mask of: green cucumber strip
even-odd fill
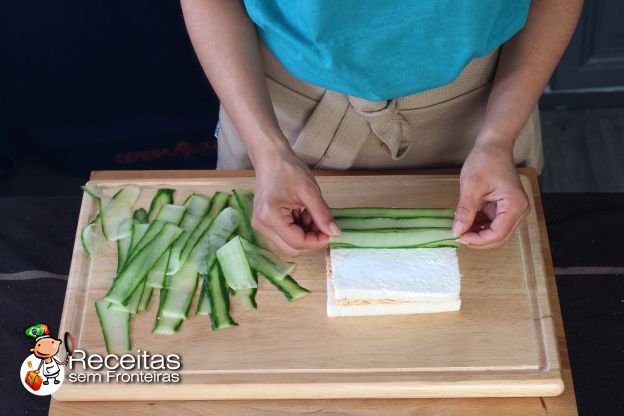
[[[136,239],[134,239],[131,245],[131,249],[128,257],[128,261],[130,261],[145,247],[154,240],[155,237],[160,234],[164,227],[168,223],[161,221],[155,220],[148,224],[137,224],[135,227],[135,231],[137,234]]]
[[[418,247],[429,244],[445,241],[452,241],[458,239],[458,236],[454,236],[451,230],[439,228],[413,228],[411,229],[391,229],[375,230],[371,231],[367,230],[343,230],[340,235],[330,237],[330,242],[333,247],[392,248],[405,248]]]
[[[217,250],[216,255],[219,264],[229,287],[235,290],[253,288],[257,287],[257,283],[254,278],[248,261],[243,248],[240,237],[237,236]]]
[[[236,234],[249,241],[255,238],[255,237],[249,235],[248,230],[244,223],[242,219],[243,214],[242,213],[235,195],[230,195],[228,199],[228,203],[229,207],[237,211],[237,212],[241,218],[237,227]]]
[[[187,208],[184,206],[172,204],[162,205],[158,214],[155,219],[161,221],[169,222],[176,225],[179,225],[185,215]]]
[[[119,274],[123,268],[128,258],[130,251],[132,243],[133,236],[135,235],[136,220],[132,219],[133,220],[127,219],[132,222],[131,229],[132,230],[131,234],[118,240],[117,241],[117,255],[118,259],[117,266],[117,274]]]
[[[269,251],[253,244],[241,237],[240,240],[250,266],[255,271],[263,275],[272,277],[279,280],[292,273],[295,267],[295,263],[285,263]]]
[[[168,279],[168,286],[164,295],[164,299],[161,308],[161,316],[179,319],[188,319],[188,311],[190,307],[197,288],[198,278],[199,279],[197,262],[189,260],[183,264],[182,268]]]
[[[237,228],[239,217],[235,210],[228,207],[223,210],[214,220],[207,231],[204,234],[191,253],[188,259],[184,264],[191,264],[198,269],[200,274],[208,263],[207,259],[216,259],[216,251],[224,245],[232,235]],[[168,288],[179,288],[181,287],[177,280],[172,275],[168,280]]]
[[[99,188],[88,185],[81,188],[90,196],[98,201],[99,207],[99,214],[102,231],[106,239],[111,240],[116,240],[124,237],[131,233],[131,222],[123,221],[132,216],[131,207],[136,201],[140,192],[140,187],[133,185],[125,186],[115,194],[112,198],[105,196]]]
[[[445,248],[443,247],[452,248],[459,248],[460,244],[455,240],[444,240],[446,241],[441,241],[423,245],[422,245],[417,248]]]
[[[117,273],[119,273],[125,264],[129,251],[132,238],[132,235],[117,240],[117,255],[118,253]]]
[[[159,316],[157,319],[156,324],[152,332],[152,333],[164,335],[174,335],[178,331],[184,320],[180,319],[164,317]]]
[[[191,214],[196,216],[203,217],[208,211],[210,207],[210,203],[211,199],[203,195],[193,193],[187,197],[183,204],[187,208],[187,212]],[[196,222],[193,225],[193,229],[196,224]]]
[[[96,200],[102,200],[105,204],[109,202],[111,198],[105,195],[104,194],[101,188],[92,185],[92,184],[88,184],[84,186],[80,186],[82,187],[80,188],[92,198]]]
[[[233,190],[233,194],[230,198],[230,206],[238,211],[241,219],[236,233],[242,238],[254,244],[258,243],[259,239],[251,225],[251,219],[253,207],[253,193],[240,188]],[[255,298],[258,289],[249,289],[240,291],[232,291],[232,296],[237,298],[240,305],[245,308],[250,309],[257,309],[257,304]],[[257,270],[254,276],[256,283],[258,280]]]
[[[165,299],[166,294],[166,290],[162,289],[160,292],[160,297],[159,306],[156,319],[155,325],[151,333],[166,335],[172,335],[176,333],[183,322],[183,320],[174,318],[168,318],[162,315],[162,309],[163,303]]]
[[[158,189],[156,193],[151,202],[148,214],[148,222],[155,220],[159,213],[161,207],[167,204],[174,204],[173,195],[175,190],[171,189],[164,188]]]
[[[101,208],[100,214],[102,225],[102,230],[105,236],[109,240],[117,240],[131,234],[131,222],[125,220],[132,217],[132,207],[138,198],[140,191],[140,187],[133,185],[129,185],[124,187],[114,195],[112,199],[107,203],[102,206],[102,199],[100,199]]]
[[[105,298],[107,302],[123,305],[127,303],[128,299],[144,279],[148,272],[156,263],[161,256],[167,251],[182,232],[182,229],[170,223],[164,223],[162,230],[149,244],[135,254],[128,262],[121,273],[117,277]]]
[[[212,198],[210,208],[208,212],[192,232],[185,244],[180,255],[180,264],[183,264],[193,250],[195,246],[209,228],[214,220],[226,206],[228,201],[228,195],[218,191]]]
[[[147,310],[151,300],[153,292],[153,287],[151,287],[146,284],[144,287],[140,301],[138,307],[138,311],[143,311]]]
[[[81,242],[87,256],[92,258],[97,256],[105,250],[108,244],[108,242],[102,231],[99,213],[91,222],[84,227],[81,233]]]
[[[168,263],[171,253],[171,249],[168,249],[158,261],[154,267],[148,272],[147,279],[146,283],[148,287],[153,288],[162,288],[164,285],[166,277],[166,272]]]
[[[233,194],[230,201],[230,206],[238,210],[242,218],[237,232],[240,236],[254,244],[257,244],[256,234],[252,227],[251,222],[253,206],[253,194],[243,189],[233,189]]]
[[[238,325],[232,318],[229,313],[229,297],[224,277],[221,272],[219,265],[217,263],[210,271],[209,275],[203,279],[208,279],[208,290],[211,306],[211,312],[210,314],[212,329],[215,330],[221,329]]]
[[[262,235],[256,232],[251,225],[253,210],[253,206],[254,194],[250,191],[239,188],[232,191],[237,200],[245,226],[247,229],[247,234],[252,237],[247,239],[252,243],[260,247],[268,249],[269,245],[265,241]],[[241,236],[245,237],[242,233]]]
[[[179,226],[185,231],[174,244],[171,250],[171,253],[167,267],[167,274],[172,275],[176,273],[181,266],[180,256],[185,245],[192,233],[206,215],[210,207],[210,199],[204,196],[196,194],[191,194],[184,203],[184,205],[187,209],[186,213]]]
[[[237,304],[240,307],[244,310],[248,310],[257,309],[257,303],[255,299],[255,296],[257,292],[257,288],[250,288],[252,289],[231,290],[231,297]]]
[[[298,284],[291,276],[286,276],[283,280],[274,279],[268,276],[264,277],[275,286],[285,297],[289,301],[294,301],[310,294],[311,292]]]
[[[231,208],[226,208],[215,218],[210,227],[204,234],[178,272],[168,277],[166,290],[162,307],[162,316],[181,319],[186,319],[196,291],[198,282],[200,265],[204,259],[215,257],[216,252],[228,239],[237,227],[238,219],[236,211]]]
[[[208,282],[206,276],[202,276],[202,286],[196,312],[197,315],[208,316],[211,312],[211,306],[210,299],[208,291]]]
[[[335,220],[341,230],[371,230],[391,228],[451,228],[453,223],[453,218],[447,218],[426,217],[416,218],[358,218],[342,217]]]
[[[161,317],[176,319],[186,320],[191,306],[194,295],[194,292],[190,290],[178,289],[166,289],[166,295],[162,310]],[[196,274],[194,280],[197,285],[199,278]]]
[[[226,243],[237,229],[240,222],[240,216],[235,209],[228,207],[221,212],[214,221],[205,235],[204,241],[202,247],[195,253],[200,256],[199,263],[199,274],[208,275],[209,271],[216,261],[216,251]]]
[[[159,260],[154,267],[148,272],[147,281],[147,286],[154,288],[162,288],[164,283],[166,272],[171,252],[170,248]],[[183,219],[186,213],[187,209],[186,207],[172,204],[161,205],[161,208],[156,218],[156,221],[163,221],[178,225]]]
[[[176,274],[167,276],[165,290],[177,290],[190,291],[194,288],[196,288],[196,284],[198,271],[198,262],[190,258],[180,269]]]
[[[137,314],[139,310],[139,306],[145,287],[145,279],[144,279],[137,288],[134,292],[131,297],[131,299],[128,305],[130,309],[129,312],[132,314]]]
[[[138,223],[133,224],[133,229],[131,237],[131,241],[128,254],[126,257],[126,261],[130,255],[137,247],[139,243],[143,238],[148,230],[151,224]]]
[[[143,207],[136,209],[133,215],[133,219],[138,223],[144,224],[148,223],[148,216],[147,212]]]
[[[117,353],[124,353],[131,350],[130,325],[130,313],[126,312],[118,311],[109,308],[107,302],[101,300],[94,303],[103,333],[106,349],[108,354]]]
[[[418,218],[423,217],[450,218],[454,217],[453,210],[446,208],[388,208],[366,207],[357,207],[353,208],[332,208],[332,213],[335,218],[349,217],[362,218]]]
[[[137,314],[139,310],[139,306],[143,293],[145,286],[144,280],[131,295],[127,305],[110,304],[109,307],[111,309],[128,312],[132,314]]]

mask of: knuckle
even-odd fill
[[[461,205],[456,208],[456,209],[454,213],[455,217],[460,219],[464,219],[470,216],[472,212],[468,207]]]

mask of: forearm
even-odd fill
[[[267,89],[262,63],[259,51],[256,31],[240,0],[181,0],[182,8],[187,28],[196,53],[207,76],[241,137],[247,146],[254,167],[267,154],[289,151],[289,146],[279,128]]]
[[[531,6],[525,27],[503,46],[497,71],[486,109],[484,121],[476,142],[477,145],[500,145],[511,150],[513,142],[526,122],[564,51],[575,29],[582,7],[582,0],[533,0]]]

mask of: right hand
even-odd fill
[[[323,248],[329,243],[329,236],[340,234],[340,230],[334,221],[331,211],[322,197],[320,189],[307,165],[293,153],[291,148],[277,153],[273,152],[255,161],[256,175],[256,189],[253,208],[252,226],[261,234],[270,240],[274,245],[288,256],[295,257],[307,251]]]

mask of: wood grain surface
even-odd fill
[[[364,400],[282,400],[210,401],[105,402],[79,403],[53,400],[50,414],[77,414],[85,412],[96,414],[103,408],[109,414],[117,409],[132,409],[132,415],[156,411],[166,414],[178,414],[183,411],[190,413],[215,414],[299,414],[325,410],[339,414],[381,414],[384,409],[389,414],[412,414],[416,412],[427,414],[480,414],[487,408],[489,414],[575,414],[576,410],[560,315],[538,189],[534,173],[529,170],[520,170],[528,179],[525,184],[533,197],[535,223],[518,232],[517,238],[498,252],[498,256],[508,264],[514,251],[527,250],[526,245],[539,248],[531,253],[532,272],[535,286],[533,299],[510,279],[498,276],[498,286],[479,281],[479,276],[488,275],[487,257],[476,252],[460,250],[462,271],[476,269],[466,273],[462,285],[462,296],[464,303],[461,314],[474,325],[453,326],[453,318],[431,315],[439,327],[458,329],[458,332],[438,330],[434,331],[413,317],[400,319],[395,323],[402,328],[416,328],[421,335],[418,340],[412,331],[393,343],[394,352],[401,358],[400,364],[389,359],[386,354],[371,354],[373,344],[356,343],[359,359],[335,353],[344,347],[340,336],[331,337],[322,344],[337,359],[328,362],[326,352],[314,354],[311,360],[306,354],[292,360],[292,349],[288,359],[281,362],[270,357],[262,358],[260,369],[269,370],[269,378],[293,397],[316,397],[309,394],[292,394],[303,387],[302,382],[322,384],[329,381],[331,385],[323,397],[347,397],[353,393],[352,376],[377,392],[362,394],[374,397],[412,397],[422,395],[439,396],[480,394],[480,388],[487,387],[492,394],[492,378],[482,377],[478,372],[505,374],[504,380],[497,380],[503,388],[494,394],[510,395],[508,389],[519,385],[532,387],[515,395],[535,394],[535,385],[545,390],[545,394],[556,394],[560,388],[559,375],[563,377],[566,389],[563,395],[557,397],[500,399],[426,399],[392,400],[386,399]],[[320,319],[322,314],[313,311],[325,302],[322,286],[317,289],[308,273],[316,274],[314,254],[300,259],[298,279],[316,293],[298,303],[280,305],[280,298],[267,287],[261,287],[259,298],[260,309],[253,314],[261,313],[264,304],[268,315],[242,316],[240,328],[261,325],[265,318],[280,310],[300,317],[296,309]],[[206,186],[206,179],[239,177],[237,183],[246,184],[251,172],[129,172],[93,173],[92,179],[113,186],[128,182],[147,180],[150,186],[156,187],[168,184],[193,187]],[[388,201],[385,192],[394,187],[414,187],[413,179],[394,175],[380,194],[361,195],[353,184],[366,182],[369,187],[371,178],[351,178],[350,186],[341,190],[339,184],[348,182],[346,177],[334,183],[335,194],[324,189],[335,179],[336,172],[320,172],[319,181],[331,206],[339,206],[345,194],[351,195],[349,189],[356,189],[351,199],[342,205],[396,205]],[[403,206],[431,206],[454,203],[456,196],[439,184],[456,180],[451,176],[433,178],[417,172],[420,185],[430,180],[435,183],[399,200]],[[339,323],[313,326],[314,330],[344,332],[361,341],[357,328],[373,329],[379,327],[378,317],[368,322],[358,322],[357,326]],[[202,369],[194,377],[201,377],[209,374],[211,379],[215,379],[249,382],[250,373],[243,374],[243,378],[232,377],[233,371],[250,364],[244,360],[215,372],[214,368]],[[496,326],[494,321],[479,313],[484,307],[471,309],[470,305],[478,301],[496,309],[497,314],[505,316],[512,323]],[[216,348],[220,355],[230,340],[225,337],[242,335],[224,335],[223,345],[208,332],[204,336],[222,347]],[[458,391],[457,375],[463,373],[462,384],[473,385],[471,393]],[[436,380],[437,389],[446,393],[433,394],[426,380]],[[392,332],[394,325],[386,325],[384,336],[395,336],[403,331]],[[219,393],[229,397],[237,390],[229,385]],[[556,331],[561,357],[561,361],[553,344],[555,339],[552,330]],[[533,284],[526,276],[526,257],[522,276],[528,288]],[[98,343],[95,335],[85,335],[84,342]],[[476,352],[486,344],[490,344],[485,355]],[[496,354],[497,348],[509,347],[506,353]],[[539,325],[526,324],[530,315]],[[272,397],[256,393],[244,397]],[[308,372],[311,361],[318,372]],[[541,375],[543,383],[535,383],[537,373]],[[385,382],[386,389],[378,390],[380,381]],[[202,318],[194,317],[184,324],[192,327],[191,321]],[[525,301],[524,307],[519,300],[523,292]],[[138,333],[135,342],[141,342],[142,335]],[[543,341],[543,350],[534,348]],[[359,176],[351,172],[346,172],[348,177]],[[181,333],[172,338],[191,336]],[[266,382],[267,374],[262,374],[261,381]],[[293,329],[287,325],[285,334]],[[335,394],[336,385],[342,393]],[[178,343],[185,346],[186,338]],[[510,302],[512,307],[500,306]],[[513,268],[506,266],[509,275]],[[486,328],[481,333],[476,327]],[[353,373],[357,368],[366,370]],[[503,339],[511,337],[513,343]],[[425,199],[421,191],[427,191]],[[202,394],[200,389],[193,394]],[[396,188],[390,192],[396,195]],[[408,354],[414,350],[418,354]],[[397,172],[403,174],[416,172]],[[65,314],[62,322],[66,324]],[[122,395],[130,400],[131,396]],[[491,276],[485,282],[495,278]]]

